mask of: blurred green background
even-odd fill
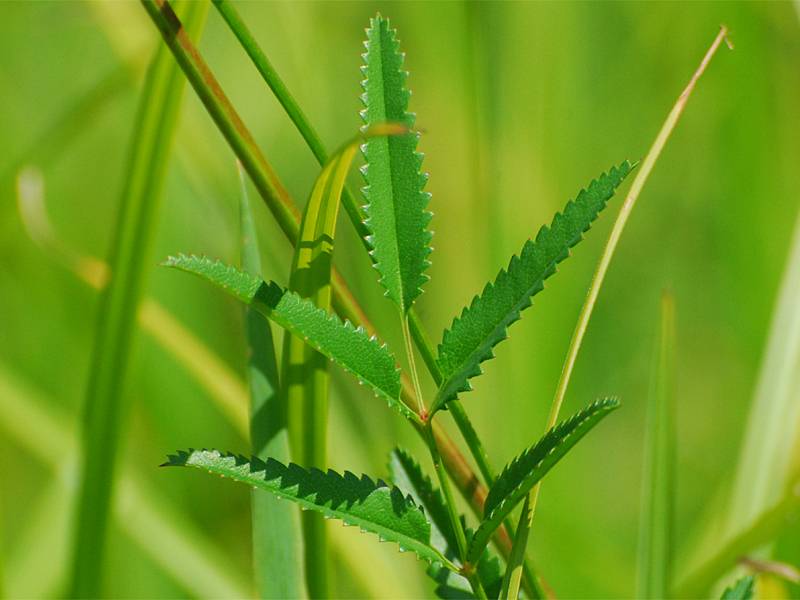
[[[793,3],[359,3],[267,2],[239,4],[240,12],[330,148],[352,136],[359,128],[360,56],[365,27],[376,10],[391,18],[405,49],[435,217],[432,277],[417,307],[434,338],[537,228],[594,177],[626,158],[640,160],[721,23],[729,25],[736,50],[720,52],[704,76],[640,200],[603,288],[567,397],[568,414],[603,395],[619,395],[624,406],[553,471],[544,487],[533,534],[533,552],[541,571],[560,597],[630,597],[634,592],[645,404],[661,289],[672,288],[677,302],[678,378],[677,558],[679,573],[730,489],[797,215],[800,178],[800,22]],[[41,598],[59,593],[66,571],[76,480],[75,447],[95,327],[98,294],[32,240],[18,215],[18,178],[44,184],[44,199],[58,239],[84,254],[105,258],[114,226],[135,110],[145,68],[160,38],[138,2],[0,3],[0,496],[0,543],[5,595]],[[248,443],[203,385],[150,336],[139,332],[128,383],[118,392],[132,399],[125,435],[105,586],[108,596],[165,597],[250,593],[249,490],[193,473],[157,469],[167,453],[185,447],[220,447],[246,453]],[[497,469],[540,436],[578,311],[619,202],[619,198],[518,324],[464,400]],[[191,89],[187,89],[161,208],[153,263],[176,251],[203,253],[237,263],[237,178],[233,155]],[[199,47],[300,207],[320,168],[218,15],[212,9]],[[421,451],[419,440],[386,407],[335,369],[329,466],[386,477],[386,455],[396,443]],[[156,299],[240,377],[245,371],[241,307],[208,286],[175,272],[151,268],[146,296]],[[331,522],[335,553],[335,588],[340,596],[365,596],[384,586],[392,597],[430,596],[431,585],[414,558]],[[335,259],[390,345],[402,345],[392,314],[351,226],[343,222]],[[286,283],[291,250],[262,204],[256,206],[266,276]],[[782,559],[800,563],[800,531],[796,526],[779,547]],[[212,575],[182,550],[181,540],[218,570],[217,587],[197,583]]]

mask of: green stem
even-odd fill
[[[111,280],[101,302],[85,403],[77,523],[72,554],[71,597],[95,597],[100,595],[105,543],[119,442],[124,436],[124,382],[136,329],[136,317],[144,285],[149,252],[153,241],[160,194],[173,142],[181,96],[186,83],[164,47],[160,45],[149,71],[139,105],[131,151],[111,255]],[[190,27],[199,31],[207,11],[207,3],[188,3],[187,10]]]
[[[400,316],[406,353],[412,380],[419,408],[419,415],[423,423],[427,418],[427,414],[419,380],[414,354],[414,350],[410,336],[407,316],[402,315]]]
[[[476,566],[466,564],[467,547],[466,536],[458,514],[457,509],[447,475],[444,469],[439,451],[431,425],[432,421],[428,421],[424,428],[425,436],[434,466],[443,494],[449,517],[456,539],[458,555],[462,565],[463,573],[470,583],[474,593],[479,598],[488,598],[478,578]]]
[[[514,600],[518,599],[520,583],[522,577],[525,558],[526,549],[533,516],[530,503],[530,495],[525,498],[516,534],[504,577],[500,597],[510,600]]]

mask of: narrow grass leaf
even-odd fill
[[[112,276],[101,302],[84,407],[82,465],[80,470],[78,510],[73,548],[69,595],[75,597],[94,597],[102,595],[101,578],[104,565],[104,549],[115,476],[115,466],[119,440],[124,439],[124,383],[136,330],[136,317],[145,282],[149,253],[153,240],[161,190],[165,177],[185,81],[167,49],[161,46],[153,59],[139,103],[110,260]],[[207,2],[185,3],[188,34],[198,33],[205,21]]]
[[[271,496],[252,491],[251,498],[253,565],[257,590],[261,598],[298,598],[306,596],[302,556],[303,542],[298,509]],[[253,308],[247,305],[245,314],[248,355],[247,375],[250,397],[250,433],[252,454],[263,461],[271,456],[282,462],[290,462],[289,437],[285,406],[282,402],[273,338],[268,320]],[[244,175],[240,166],[240,224],[242,268],[255,275],[261,274],[261,263],[257,236],[250,206]]]
[[[279,325],[305,340],[309,345],[335,362],[366,384],[379,396],[404,416],[415,421],[418,417],[400,399],[401,388],[399,371],[394,358],[385,345],[381,345],[376,338],[370,338],[362,328],[357,328],[348,321],[342,322],[337,316],[315,307],[309,300],[301,298],[295,293],[283,289],[274,282],[266,282],[233,267],[204,257],[179,255],[168,259],[166,265],[197,275],[217,285],[238,299],[253,306]]]
[[[429,266],[430,242],[432,233],[427,229],[432,216],[426,209],[431,195],[423,190],[428,178],[421,170],[423,155],[417,151],[419,133],[409,133],[401,136],[373,138],[366,140],[362,148],[366,161],[363,173],[366,183],[364,188],[366,224],[370,234],[367,240],[372,249],[371,254],[388,297],[393,301],[404,316],[422,291],[422,287],[429,277],[424,273]],[[407,73],[403,68],[404,55],[400,52],[395,30],[391,28],[388,20],[378,15],[370,21],[365,48],[362,85],[364,109],[361,114],[366,126],[387,122],[397,122],[411,129],[415,120],[414,114],[408,112],[409,91],[406,86]]]
[[[669,591],[672,569],[675,433],[674,426],[674,401],[673,390],[675,355],[674,330],[674,303],[671,294],[665,293],[662,297],[660,327],[656,348],[650,394],[648,399],[645,455],[639,549],[638,572],[638,598],[665,598]]]
[[[491,536],[510,512],[547,473],[588,432],[612,411],[619,407],[619,403],[616,399],[610,398],[597,401],[552,429],[537,442],[507,466],[490,489],[484,505],[484,519],[471,541],[467,557],[469,561],[474,563],[479,559]]]
[[[567,204],[563,212],[556,214],[550,226],[542,227],[534,240],[528,240],[518,256],[513,256],[506,270],[501,270],[493,283],[489,283],[444,333],[438,352],[437,364],[444,378],[431,411],[439,409],[457,394],[471,389],[469,379],[482,373],[480,363],[493,357],[492,348],[507,337],[507,328],[520,318],[521,311],[531,305],[531,298],[544,288],[544,281],[555,272],[558,264],[569,256],[569,249],[578,243],[634,166],[626,161],[596,179],[572,201]]]
[[[349,472],[342,474],[329,470],[325,472],[315,469],[305,469],[293,463],[287,466],[272,459],[265,461],[254,458],[249,461],[243,457],[212,450],[192,450],[169,456],[164,466],[179,466],[192,467],[241,482],[298,504],[301,508],[318,512],[329,518],[339,519],[347,525],[358,526],[361,530],[376,534],[382,540],[397,543],[401,551],[412,551],[420,558],[430,563],[452,564],[430,545],[431,526],[421,509],[397,487],[390,487],[380,481],[375,482],[365,475],[359,477]]]
[[[755,580],[753,576],[746,576],[741,578],[731,586],[725,589],[721,596],[721,600],[751,600],[754,596],[754,588]]]

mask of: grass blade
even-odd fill
[[[648,402],[642,501],[637,582],[638,588],[637,597],[659,599],[667,597],[672,575],[674,495],[675,419],[674,392],[673,394],[675,357],[674,324],[674,301],[672,295],[666,292],[662,295],[660,331],[657,341],[651,387]]]
[[[489,283],[444,333],[439,347],[437,363],[444,378],[430,412],[435,412],[459,393],[471,390],[469,379],[482,373],[480,363],[493,358],[493,348],[507,337],[507,328],[519,319],[521,311],[531,305],[531,298],[544,288],[544,281],[554,273],[558,264],[569,256],[570,248],[578,243],[633,167],[626,161],[595,180],[572,201],[568,203],[562,213],[557,213],[550,226],[542,227],[534,240],[528,240],[518,256],[513,256],[506,271],[502,269],[493,283]]]
[[[122,196],[116,234],[111,254],[112,278],[102,300],[86,397],[82,459],[76,535],[72,552],[72,571],[70,594],[75,597],[100,596],[105,538],[114,478],[114,467],[118,442],[122,435],[125,410],[119,391],[122,387],[135,331],[136,314],[143,288],[148,254],[153,235],[159,197],[173,140],[184,80],[168,52],[160,46],[150,69],[140,102],[131,155]],[[187,18],[191,29],[199,32],[207,13],[207,3],[187,3]]]
[[[325,166],[316,181],[304,212],[300,227],[299,241],[295,249],[290,278],[289,288],[303,298],[307,298],[319,309],[330,313],[332,299],[331,276],[336,224],[345,180],[361,141],[360,136],[343,147]],[[284,404],[289,410],[289,428],[294,460],[305,467],[325,468],[327,464],[327,430],[329,383],[327,358],[307,344],[304,339],[288,332],[285,334],[282,371],[285,390]],[[321,515],[306,513],[302,517],[308,590],[312,597],[328,597],[326,524]]]
[[[389,487],[381,481],[375,482],[365,475],[359,477],[349,472],[342,474],[329,470],[325,472],[315,469],[305,469],[295,464],[284,465],[272,459],[265,462],[254,458],[249,461],[242,457],[213,450],[191,450],[170,456],[164,466],[179,466],[192,467],[250,485],[296,503],[304,509],[316,511],[327,517],[341,520],[347,525],[358,526],[361,530],[376,534],[381,539],[397,543],[401,551],[412,551],[420,558],[432,564],[438,563],[456,569],[454,565],[430,545],[431,528],[422,511],[410,497],[404,495],[399,488]]]
[[[506,467],[490,490],[484,505],[484,518],[471,541],[467,557],[472,564],[476,563],[483,552],[492,534],[517,504],[523,500],[534,485],[544,477],[555,464],[559,461],[596,425],[612,411],[619,407],[619,402],[615,399],[605,399],[597,401],[554,428]]]
[[[254,489],[251,494],[253,562],[257,588],[261,598],[298,598],[306,596],[302,557],[303,551],[302,534],[299,511],[294,507],[266,494],[259,494]],[[253,308],[245,307],[245,314],[249,361],[247,371],[250,399],[250,423],[251,451],[258,459],[265,460],[271,456],[282,462],[290,461],[289,438],[286,407],[281,396],[273,339],[269,322]],[[240,169],[241,188],[240,201],[240,220],[242,267],[246,272],[261,276],[261,264],[257,236],[250,207],[244,175]]]
[[[736,472],[728,519],[727,529],[729,534],[735,533],[743,523],[750,522],[780,498],[787,483],[800,474],[793,471],[792,459],[800,445],[800,376],[800,312],[797,308],[800,297],[800,218],[798,218],[794,233],[794,238],[783,277],[766,349],[749,415],[744,439]]]

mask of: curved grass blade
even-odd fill
[[[754,596],[754,588],[755,580],[753,576],[744,576],[732,585],[724,590],[721,596],[721,600],[751,600]]]
[[[179,466],[192,467],[235,480],[271,493],[278,497],[297,503],[301,508],[318,512],[329,518],[341,519],[345,524],[358,526],[361,530],[376,534],[382,540],[397,543],[401,551],[412,551],[420,558],[432,564],[438,563],[457,570],[454,565],[430,545],[431,526],[421,509],[397,487],[390,487],[381,481],[375,482],[365,475],[359,477],[349,472],[342,474],[329,470],[325,472],[315,469],[305,469],[295,464],[284,465],[272,459],[265,461],[254,458],[249,461],[243,457],[212,450],[190,450],[169,456],[164,466]]]
[[[572,201],[568,203],[562,213],[557,213],[550,226],[542,227],[534,240],[528,240],[518,256],[513,256],[506,271],[502,269],[493,283],[487,284],[480,296],[476,296],[445,332],[438,349],[438,365],[444,379],[430,411],[434,412],[459,393],[471,390],[469,379],[482,373],[480,363],[493,357],[492,348],[507,337],[507,328],[520,318],[521,311],[530,306],[532,297],[544,288],[544,281],[556,271],[556,265],[568,257],[570,248],[578,243],[634,166],[626,161],[596,179]]]
[[[674,333],[674,301],[672,295],[666,292],[662,295],[660,332],[654,357],[652,379],[648,402],[646,439],[639,549],[637,598],[667,598],[672,574],[675,436],[674,425],[674,402],[673,389],[675,356]]]
[[[273,497],[253,491],[251,495],[253,564],[257,590],[261,598],[298,598],[307,596],[302,558],[303,542],[299,513],[296,508]],[[282,402],[273,339],[269,323],[266,318],[251,307],[245,307],[245,314],[248,355],[247,375],[250,398],[250,434],[252,455],[264,460],[271,456],[286,463],[290,461],[289,438],[285,406]],[[249,273],[261,274],[261,264],[257,236],[253,220],[243,172],[239,164],[241,186],[240,201],[240,225],[242,268]]]
[[[480,525],[469,546],[468,559],[473,564],[479,559],[491,536],[505,518],[533,487],[589,431],[612,411],[619,407],[617,399],[609,398],[597,401],[552,429],[535,444],[513,461],[508,464],[489,491],[484,506],[484,520]]]
[[[82,466],[80,473],[77,521],[72,550],[69,595],[73,597],[96,597],[100,595],[105,541],[115,477],[115,464],[119,440],[123,438],[126,409],[121,395],[136,330],[136,317],[144,286],[148,253],[152,244],[161,191],[171,150],[185,81],[166,48],[160,46],[150,67],[139,105],[111,255],[112,276],[101,302],[84,408]],[[201,30],[207,13],[207,2],[186,3],[187,28],[195,34]]]
[[[416,151],[419,133],[409,133],[401,136],[367,139],[362,148],[367,163],[362,170],[366,183],[363,191],[366,201],[365,212],[367,216],[365,223],[370,233],[367,239],[375,265],[387,295],[396,305],[404,317],[429,277],[424,273],[430,265],[429,257],[432,233],[427,229],[432,216],[426,209],[431,195],[423,190],[428,178],[421,170],[423,155]],[[362,99],[365,109],[360,113],[367,127],[384,122],[398,122],[411,129],[415,120],[414,115],[408,112],[409,91],[406,87],[407,72],[403,68],[404,57],[400,52],[395,30],[391,29],[388,20],[378,15],[370,21],[362,70],[364,75]]]
[[[361,142],[366,136],[400,133],[405,130],[396,126],[377,125],[343,146],[326,164],[316,181],[301,220],[298,243],[295,250],[290,277],[289,289],[308,299],[318,308],[330,313],[332,297],[331,276],[336,224],[346,177]],[[325,356],[306,344],[304,340],[287,332],[284,341],[282,372],[285,392],[282,402],[290,412],[288,422],[294,460],[303,466],[322,468],[326,465],[328,397],[329,382],[328,362]],[[307,579],[310,597],[327,597],[327,539],[324,520],[317,514],[308,513],[303,515]]]
[[[348,321],[343,322],[335,315],[315,307],[309,300],[301,298],[295,293],[283,289],[274,282],[266,282],[222,263],[203,257],[179,255],[168,259],[165,265],[197,275],[215,284],[243,302],[250,304],[279,325],[305,340],[309,345],[335,362],[369,386],[375,394],[385,399],[388,404],[407,418],[418,423],[418,416],[400,400],[401,385],[399,372],[394,358],[385,345],[380,345],[376,338],[370,338],[362,328],[357,328]]]

